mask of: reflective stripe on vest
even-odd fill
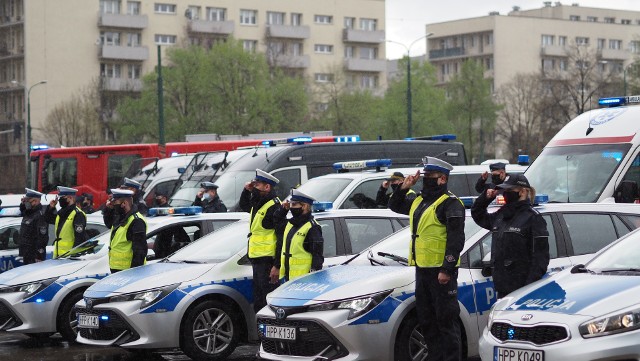
[[[73,223],[76,215],[79,212],[83,214],[85,213],[81,210],[77,208],[71,211],[62,226],[59,233],[56,234],[56,240],[54,245],[53,256],[55,258],[66,253],[74,247],[75,239],[75,232]],[[60,220],[60,216],[57,214],[55,224],[55,232],[57,232]]]
[[[263,228],[262,223],[269,208],[276,204],[277,198],[274,198],[263,205],[256,213],[250,225],[250,234],[248,246],[248,254],[249,258],[269,257],[267,256],[275,257],[276,245],[277,239],[275,229],[267,229]],[[251,212],[253,215],[253,207]]]
[[[128,229],[134,219],[138,218],[143,220],[146,225],[146,221],[139,211],[134,214],[130,215],[125,224],[117,228],[110,242],[109,255],[109,268],[116,270],[123,270],[131,268],[131,263],[133,258],[132,241],[127,239],[127,235]],[[144,262],[146,265],[146,260]],[[113,233],[113,226],[112,231]]]
[[[450,197],[449,193],[445,193],[426,209],[419,220],[415,235],[412,234],[412,239],[410,243],[409,256],[409,265],[428,268],[435,267],[441,267],[443,263],[446,250],[447,235],[446,226],[439,221],[436,214],[436,208]],[[414,230],[414,213],[424,198],[420,195],[413,201],[410,212],[410,229]],[[460,260],[457,261],[459,266]],[[415,256],[413,253],[415,249]]]
[[[313,224],[309,221],[302,225],[291,238],[291,244],[289,247],[289,257],[286,258],[289,234],[293,227],[291,223],[288,223],[284,231],[281,259],[280,272],[279,277],[283,279],[286,275],[286,271],[288,268],[288,274],[287,281],[309,273],[312,263],[312,254],[306,251],[303,245],[307,235]]]

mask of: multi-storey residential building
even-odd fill
[[[31,0],[0,0],[0,132],[16,124],[25,125],[26,102],[30,100],[34,144],[47,142],[47,136],[41,131],[47,115],[51,109],[94,81],[98,80],[101,91],[123,93],[141,91],[141,75],[155,70],[157,45],[162,45],[162,55],[168,46],[187,44],[207,46],[230,37],[241,40],[246,50],[264,52],[271,64],[285,69],[289,73],[304,75],[312,82],[320,83],[334,80],[336,69],[343,72],[349,86],[382,91],[386,87],[385,62],[385,0],[347,0],[330,2],[310,0],[286,1],[268,0]],[[10,147],[13,152],[26,152],[24,140]],[[0,143],[14,136],[0,133]],[[46,84],[31,88],[45,79]]]

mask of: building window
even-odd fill
[[[491,57],[487,58],[485,58],[485,66],[486,70],[493,70],[494,65],[493,62],[493,58]],[[458,72],[457,67],[457,62],[456,65],[456,70],[455,68],[456,73]]]
[[[100,0],[99,7],[100,5],[100,12],[104,14],[119,14],[120,12],[120,0]]]
[[[598,40],[597,38],[597,49],[600,50],[604,48],[605,48],[606,40],[606,39],[599,38]]]
[[[549,46],[554,44],[554,40],[555,36],[551,35],[542,35],[542,46]]]
[[[154,5],[154,9],[155,13],[166,14],[176,14],[176,6],[175,4],[155,3]]]
[[[608,65],[604,62],[598,62],[597,67],[598,65],[598,70],[600,73],[604,73],[606,70],[606,65]]]
[[[325,15],[315,15],[314,18],[314,22],[317,24],[332,24],[333,22],[333,16]]]
[[[196,20],[200,19],[201,11],[201,7],[199,6],[189,6],[185,12],[185,16],[190,20]]]
[[[580,16],[574,15],[570,15],[569,18],[570,21],[580,21]]]
[[[631,20],[629,19],[622,19],[621,22],[621,24],[626,25],[631,25]]]
[[[244,51],[252,53],[255,53],[256,51],[257,45],[257,41],[255,40],[243,40],[243,47]]]
[[[609,17],[605,17],[604,20],[605,23],[615,23],[615,18]]]
[[[267,24],[272,25],[284,25],[285,21],[285,18],[286,14],[282,12],[269,12],[271,11],[267,12]]]
[[[140,79],[141,77],[141,73],[142,69],[141,65],[134,64],[130,64],[128,67],[128,78],[131,79]]]
[[[363,59],[368,59],[370,60],[377,59],[378,55],[378,49],[374,47],[362,47],[358,50],[360,50],[360,58]]]
[[[207,20],[210,21],[225,21],[226,19],[226,8],[207,7]]]
[[[101,42],[102,45],[113,46],[119,46],[120,44],[120,34],[116,32],[101,32],[100,36]]]
[[[300,13],[292,13],[291,16],[291,25],[294,26],[301,26],[302,24],[302,14]]]
[[[108,78],[120,78],[121,76],[121,65],[119,64],[101,63],[100,67],[101,71],[101,76]]]
[[[640,53],[640,41],[631,41],[629,44],[629,51],[636,54]]]
[[[127,14],[130,15],[140,15],[140,8],[141,6],[139,1],[128,1],[127,4]]]
[[[130,47],[136,47],[140,46],[141,42],[141,34],[139,33],[128,33],[126,34],[127,40],[127,46]]]
[[[344,28],[347,29],[354,29],[356,18],[352,17],[345,17],[344,20]]]
[[[314,49],[315,53],[328,54],[332,54],[333,52],[333,47],[332,45],[320,44],[315,44]]]
[[[558,45],[562,46],[566,46],[567,41],[567,37],[565,36],[559,36],[558,39]]]
[[[490,33],[485,35],[485,44],[488,45],[492,45],[493,43],[493,33]]]
[[[240,10],[240,24],[245,25],[257,25],[257,11],[255,10]]]
[[[271,42],[268,44],[269,54],[272,55],[285,55],[285,44],[282,42]]]
[[[176,44],[176,36],[174,35],[170,35],[156,34],[155,37],[155,43],[158,45],[171,45]]]
[[[618,40],[610,39],[609,42],[609,49],[613,49],[618,50],[622,49],[622,40]]]
[[[587,16],[587,22],[597,22],[598,20],[598,18],[593,16]]]
[[[567,69],[567,60],[565,59],[560,59],[558,63],[559,63],[559,70],[564,71],[568,70]]]
[[[360,21],[360,28],[361,30],[370,31],[376,31],[377,29],[377,21],[378,20],[374,19],[361,18]]]
[[[374,75],[362,75],[360,79],[360,87],[363,89],[373,89],[377,88],[378,82],[378,77]]]
[[[352,46],[346,46],[345,49],[345,55],[344,53],[345,58],[353,58],[354,56],[354,47]]]
[[[576,37],[576,44],[579,45],[589,45],[589,38],[587,37]]]
[[[332,82],[333,80],[333,74],[325,73],[317,73],[313,76],[315,77],[315,82],[320,83],[325,83]]]
[[[303,43],[290,43],[290,55],[295,56],[302,56],[303,54]]]

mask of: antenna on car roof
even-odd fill
[[[591,111],[589,112],[588,127],[586,131],[586,136],[587,136],[595,129],[591,127]],[[592,108],[592,104],[591,102],[592,98],[590,95],[589,99],[590,107],[590,111]]]

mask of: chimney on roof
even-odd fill
[[[520,6],[513,6],[512,9],[514,11],[520,11],[521,7],[520,9]]]
[[[542,3],[544,4],[544,7],[551,7],[552,2],[550,1],[546,1]]]
[[[555,4],[556,7],[562,6],[562,3],[558,1],[556,1]]]
[[[491,11],[490,13],[489,11],[489,16],[491,16],[500,15],[498,11]]]

